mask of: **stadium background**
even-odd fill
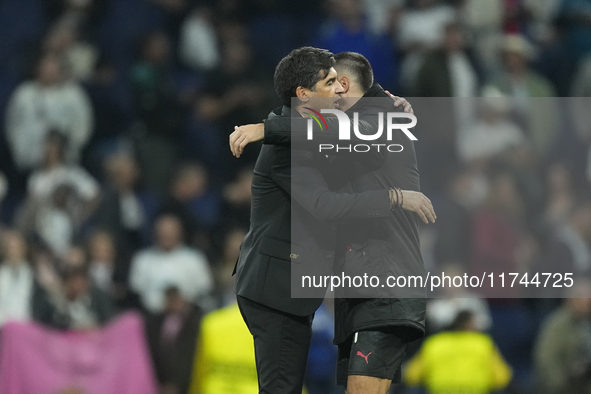
[[[0,322],[33,320],[56,328],[83,328],[102,324],[117,311],[139,310],[146,321],[147,337],[163,393],[173,393],[171,386],[187,387],[205,372],[193,372],[194,352],[202,315],[217,310],[220,323],[236,324],[231,273],[242,237],[248,228],[251,171],[259,145],[248,146],[244,156],[235,160],[228,148],[228,136],[236,125],[260,122],[279,102],[272,87],[272,73],[277,62],[294,48],[308,44],[338,52],[348,50],[363,53],[373,64],[376,82],[398,95],[409,97],[505,97],[483,105],[505,134],[495,137],[495,121],[483,138],[459,138],[454,129],[424,137],[417,147],[424,193],[433,200],[439,222],[422,233],[425,259],[451,270],[461,270],[476,261],[518,271],[541,264],[563,264],[583,275],[591,269],[591,209],[589,196],[591,123],[584,108],[591,91],[591,0],[349,0],[284,2],[271,0],[0,0],[0,246]],[[541,370],[534,357],[546,343],[537,341],[546,318],[571,309],[558,299],[455,300],[469,294],[453,293],[429,305],[429,330],[433,333],[448,325],[459,310],[469,308],[477,314],[480,329],[490,334],[515,373],[509,392],[535,393]],[[322,307],[317,316],[308,383],[309,393],[332,391],[331,309]],[[579,369],[591,366],[591,329],[586,325],[574,332],[563,332],[554,339],[574,338],[577,355],[568,354],[548,363],[574,358]],[[553,112],[562,122],[539,128],[528,111],[536,101],[530,97],[557,97]],[[230,363],[213,371],[221,376],[238,375]],[[207,340],[216,343],[225,330],[209,328]],[[586,324],[591,311],[585,304],[579,308]],[[72,303],[79,301],[82,313],[73,312]],[[563,374],[571,376],[575,367],[570,365]],[[172,359],[178,372],[168,371]],[[241,392],[236,387],[217,392]],[[162,340],[170,330],[171,342]]]

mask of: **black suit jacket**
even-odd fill
[[[307,296],[313,295],[317,298],[293,298],[291,293],[292,281],[298,283],[297,273],[308,275],[330,274],[334,259],[335,228],[329,222],[345,218],[386,217],[391,215],[387,190],[372,190],[360,194],[344,193],[340,194],[330,191],[323,176],[328,166],[327,157],[308,151],[291,149],[285,146],[263,145],[254,170],[252,185],[251,221],[250,229],[243,242],[236,268],[236,291],[238,295],[278,310],[301,316],[310,315],[319,307],[326,290],[325,286],[309,290]],[[268,118],[291,118],[290,108],[284,107],[279,111],[274,111]],[[292,266],[295,273],[292,277]]]

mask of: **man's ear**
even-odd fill
[[[296,90],[296,94],[300,101],[304,102],[308,102],[310,97],[309,92],[309,90],[301,86],[299,86]]]
[[[347,93],[350,88],[350,81],[348,77],[344,76],[339,79],[339,83],[340,83],[344,91],[343,93]]]

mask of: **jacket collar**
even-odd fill
[[[379,97],[383,95],[384,94],[384,90],[380,85],[376,83],[365,93],[363,97]]]
[[[284,105],[282,108],[281,115],[287,117],[291,117],[292,115],[292,108]],[[296,112],[298,111],[293,111]]]
[[[347,110],[348,113],[359,111],[367,104],[362,101],[363,98],[378,97],[385,97],[387,96],[383,89],[380,85],[376,83],[366,92],[360,100],[355,103],[352,107]]]

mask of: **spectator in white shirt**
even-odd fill
[[[473,314],[474,322],[474,328],[479,331],[488,331],[492,325],[492,318],[488,304],[482,297],[462,287],[448,286],[450,287],[442,287],[441,292],[436,299],[429,299],[426,316],[428,332],[433,333],[450,328],[456,315],[463,311],[469,311]],[[456,263],[447,263],[442,266],[442,274],[453,277],[458,276],[462,276],[467,269],[460,264]]]
[[[544,76],[533,69],[532,62],[536,60],[536,49],[525,36],[518,34],[507,34],[503,39],[499,54],[503,64],[502,72],[494,78],[486,89],[495,89],[505,96],[512,98],[512,110],[515,120],[521,124],[526,131],[533,148],[540,157],[550,153],[553,147],[561,127],[559,106],[556,100],[557,94],[554,85]]]
[[[478,164],[485,163],[510,149],[525,145],[527,141],[523,132],[514,122],[510,120],[509,115],[511,100],[505,97],[483,97],[480,102],[480,117],[472,124],[468,125],[461,130],[457,137],[457,143],[458,155],[463,162]]]
[[[149,312],[158,313],[164,310],[166,289],[173,286],[178,288],[184,298],[206,309],[211,306],[211,300],[210,293],[213,287],[213,281],[208,262],[204,254],[194,249],[184,245],[182,228],[180,220],[176,217],[171,215],[161,215],[155,225],[156,246],[139,252],[133,258],[130,275],[130,286],[140,297],[141,303]]]
[[[9,321],[24,321],[30,319],[31,311],[31,301],[34,285],[34,274],[26,258],[27,251],[26,244],[21,234],[15,231],[7,231],[0,234],[1,238],[2,263],[0,266],[0,326]]]
[[[16,165],[20,170],[29,171],[39,166],[43,160],[43,147],[46,135],[52,129],[58,130],[68,137],[70,142],[66,157],[71,162],[76,162],[79,158],[81,151],[88,141],[92,133],[93,121],[93,113],[90,101],[87,95],[77,83],[66,80],[62,64],[56,55],[44,55],[38,64],[36,79],[22,83],[16,90],[10,100],[6,114],[6,135]]]
[[[98,197],[99,191],[99,184],[81,167],[77,165],[70,165],[66,163],[67,150],[70,143],[68,137],[56,130],[50,130],[45,138],[44,157],[43,166],[32,174],[28,182],[28,194],[36,199],[48,199],[58,186],[64,184],[69,184],[83,200],[89,201]]]
[[[459,6],[459,22],[466,28],[469,33],[469,39],[479,59],[479,63],[484,69],[486,79],[492,78],[501,68],[501,62],[497,55],[498,43],[502,41],[503,35],[503,27],[505,12],[505,5],[503,0],[463,0]],[[540,0],[533,0],[540,3]]]
[[[101,205],[97,211],[96,222],[99,227],[106,229],[112,234],[118,245],[125,252],[135,251],[145,244],[143,243],[148,237],[147,232],[148,224],[152,218],[152,212],[150,208],[154,206],[152,197],[138,186],[140,177],[140,169],[138,164],[132,156],[126,153],[118,153],[105,159],[104,163],[105,173],[110,186],[105,190],[101,201]]]
[[[180,32],[179,55],[185,65],[197,71],[210,71],[219,65],[221,56],[219,46],[217,34],[213,22],[213,13],[206,7],[199,7],[190,12],[187,17],[182,23]]]
[[[412,2],[415,7],[404,14],[400,22],[398,34],[398,40],[400,45],[403,50],[412,50],[416,48],[425,48],[430,49],[435,48],[443,44],[445,26],[456,19],[456,11],[451,7],[443,4],[437,0],[415,0]]]
[[[136,308],[136,298],[130,294],[128,285],[130,262],[127,254],[122,253],[117,247],[114,236],[107,231],[98,229],[90,237],[87,244],[89,260],[89,276],[94,286],[100,289],[110,296],[120,309],[126,309],[131,307]]]
[[[99,200],[99,185],[85,170],[78,166],[65,164],[65,156],[68,142],[66,137],[58,131],[50,131],[45,138],[44,166],[30,177],[28,184],[28,195],[24,208],[20,214],[18,221],[22,230],[27,233],[37,233],[41,238],[57,256],[64,257],[76,232],[80,227],[90,216],[98,206]]]

